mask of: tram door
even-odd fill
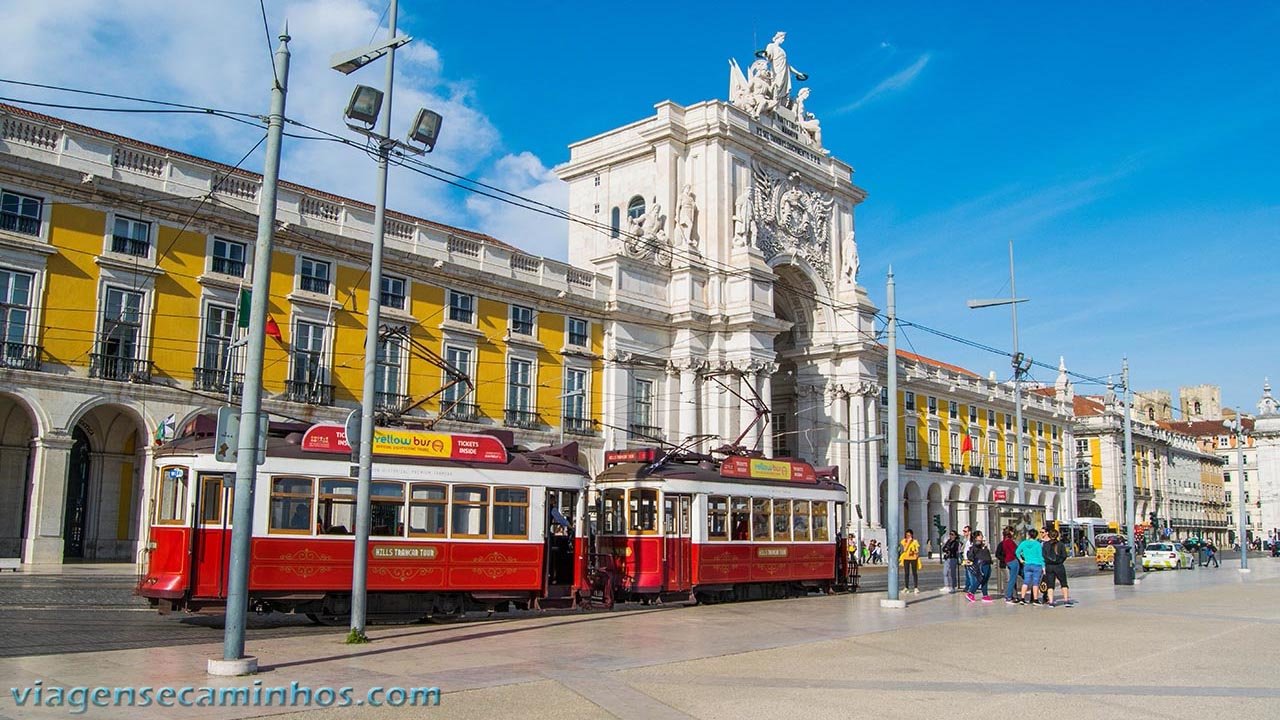
[[[575,520],[578,504],[578,492],[569,490],[548,489],[546,498],[547,516],[546,580],[548,589],[558,586],[563,587],[571,586],[574,581],[574,536],[576,524]]]
[[[664,586],[665,591],[680,591],[692,589],[691,496],[664,494],[664,564],[666,576]]]
[[[229,560],[231,537],[230,523],[235,475],[206,473],[199,476],[199,491],[197,495],[194,517],[192,565],[192,595],[200,597],[225,597],[227,592],[227,567]]]

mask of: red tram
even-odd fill
[[[836,479],[834,469],[821,471],[802,461],[730,456],[718,461],[707,455],[667,453],[654,449],[606,452],[606,470],[597,477],[593,489],[599,512],[593,574],[607,596],[646,600],[692,597],[701,602],[783,597],[815,590],[828,592],[853,587],[845,541],[838,529],[844,526],[846,492]]]
[[[458,617],[468,609],[490,609],[511,602],[523,607],[572,602],[585,582],[584,512],[589,475],[577,463],[577,443],[534,451],[514,449],[510,432],[468,435],[378,428],[375,441],[371,503],[372,526],[368,554],[368,616],[372,622]],[[249,603],[254,610],[304,613],[320,622],[345,623],[349,613],[357,484],[342,426],[337,425],[272,425],[264,464],[258,467],[250,556]],[[186,434],[157,450],[152,526],[146,568],[137,590],[162,611],[222,611],[226,601],[235,466],[215,459],[215,441],[211,419],[201,417],[189,425]]]

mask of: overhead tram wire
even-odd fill
[[[17,80],[6,78],[0,78],[0,84],[7,84],[90,96],[107,98],[168,107],[202,111],[213,114],[237,116],[247,118],[262,118],[260,114],[208,107],[140,97],[74,88],[49,84]],[[146,112],[140,108],[139,112]]]

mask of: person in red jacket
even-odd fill
[[[1003,533],[1003,539],[997,547],[996,555],[1001,570],[1007,572],[1007,577],[1005,593],[1005,602],[1011,604],[1016,603],[1019,591],[1018,580],[1021,570],[1020,563],[1016,555],[1017,544],[1014,540],[1012,530],[1006,529]]]

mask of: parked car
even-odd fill
[[[1142,554],[1142,566],[1144,570],[1159,569],[1192,569],[1196,566],[1193,556],[1181,544],[1168,542],[1148,544]]]

